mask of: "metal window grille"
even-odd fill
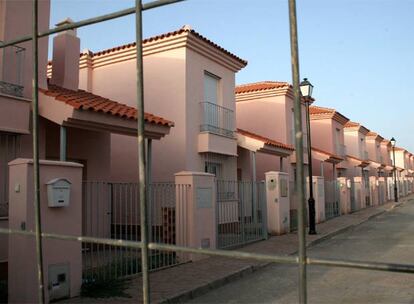
[[[8,162],[18,157],[20,150],[20,136],[18,135],[8,133],[0,132],[0,217],[8,217],[8,203],[9,185],[8,181],[9,179],[8,166]]]
[[[23,42],[32,40],[33,46],[32,54],[33,60],[33,99],[32,103],[33,127],[32,133],[33,137],[34,186],[35,200],[34,198],[35,231],[30,231],[7,229],[0,229],[0,233],[26,235],[35,237],[38,274],[38,285],[39,303],[44,303],[44,291],[42,249],[42,238],[67,240],[141,250],[143,302],[150,303],[148,250],[162,250],[246,259],[252,259],[277,263],[289,263],[298,265],[299,275],[299,303],[307,303],[307,277],[306,273],[307,265],[320,265],[336,267],[343,267],[396,272],[414,273],[414,265],[409,265],[330,259],[310,258],[306,256],[305,227],[305,205],[304,184],[303,141],[301,110],[301,98],[299,84],[299,71],[296,5],[296,0],[288,0],[293,92],[294,96],[294,120],[296,156],[296,184],[298,204],[298,232],[299,248],[297,256],[284,256],[257,254],[244,252],[183,247],[169,244],[149,242],[147,226],[147,207],[148,199],[147,192],[144,135],[143,65],[142,60],[142,11],[178,2],[184,0],[158,0],[143,4],[141,0],[136,0],[135,7],[96,17],[76,22],[70,25],[61,26],[39,33],[38,28],[38,0],[33,0],[33,30],[31,35],[0,43],[0,49]],[[138,120],[138,147],[139,171],[138,192],[140,200],[140,214],[145,215],[140,217],[140,224],[142,228],[140,232],[141,237],[140,241],[92,237],[73,236],[50,233],[42,233],[41,228],[40,207],[38,131],[39,124],[38,113],[38,39],[56,33],[122,17],[134,13],[136,17],[137,67],[137,98]]]

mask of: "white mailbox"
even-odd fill
[[[51,180],[47,183],[48,205],[50,207],[59,207],[68,206],[70,201],[71,182],[64,178],[56,178]]]

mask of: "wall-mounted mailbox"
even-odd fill
[[[51,207],[61,207],[68,206],[70,201],[71,182],[64,178],[57,178],[50,180],[47,184],[48,206]]]

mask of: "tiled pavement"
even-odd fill
[[[250,273],[269,264],[252,260],[239,260],[221,257],[210,257],[198,261],[185,264],[160,271],[150,273],[151,302],[156,303],[162,302],[175,303],[184,301],[207,292],[212,289]],[[317,225],[317,235],[307,236],[307,245],[309,246],[353,227],[396,206],[395,202],[391,202],[377,207],[372,207],[350,214],[338,217]],[[267,254],[290,255],[296,253],[298,246],[298,241],[296,232],[285,235],[272,237],[267,240],[254,243],[237,250]],[[132,297],[128,298],[98,298],[94,299],[88,298],[75,298],[66,302],[74,303],[85,303],[112,302],[110,303],[129,302],[140,303],[142,300],[142,291],[141,278],[137,277],[127,281],[127,289],[124,291]],[[414,199],[414,195],[411,195],[401,200],[402,203],[410,199]]]

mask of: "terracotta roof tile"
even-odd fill
[[[327,155],[331,158],[339,160],[344,160],[344,158],[340,156],[323,150],[313,147],[312,146],[312,150],[316,152],[322,153]]]
[[[244,130],[238,128],[237,131],[237,133],[263,142],[268,145],[292,151],[295,149],[290,145],[279,142],[257,134]]]
[[[169,32],[151,37],[147,38],[142,41],[143,45],[152,42],[161,40],[167,38],[184,34],[192,34],[197,38],[209,44],[217,49],[221,51],[245,65],[247,65],[247,61],[242,59],[234,54],[228,51],[222,47],[210,40],[200,34],[194,30],[187,26],[184,26],[178,30]],[[132,48],[136,47],[136,42],[131,43],[115,47],[103,50],[95,53],[91,52],[88,54],[93,57],[99,56],[110,53],[125,49]]]
[[[55,85],[49,84],[48,86],[48,90],[42,89],[38,89],[46,95],[53,97],[57,100],[65,103],[79,110],[86,110],[108,114],[127,119],[137,119],[137,110],[134,108],[118,102],[81,90],[76,91],[63,88]],[[175,126],[173,122],[146,112],[144,118],[146,122],[171,127]]]
[[[258,82],[245,84],[236,86],[235,91],[236,94],[252,92],[259,91],[275,89],[287,89],[291,87],[291,86],[288,82],[268,81],[261,81],[263,82]]]
[[[327,114],[332,114],[336,112],[336,110],[335,109],[322,107],[316,106],[311,106],[310,105],[309,110],[310,115]]]
[[[360,124],[355,122],[350,121],[348,122],[343,126],[346,128],[356,127],[360,126]]]
[[[346,155],[347,158],[350,159],[360,162],[359,166],[362,167],[368,166],[370,162],[367,160],[363,160],[359,158],[349,155]]]

